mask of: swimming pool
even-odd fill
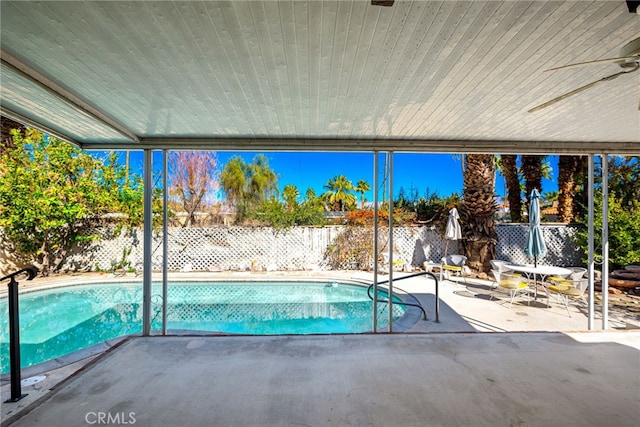
[[[334,282],[173,282],[169,284],[167,296],[167,329],[175,331],[200,331],[216,333],[266,335],[275,334],[358,333],[371,331],[373,322],[373,303],[367,294],[367,286]],[[112,283],[108,282],[59,287],[20,294],[21,366],[27,367],[121,336],[142,332],[142,287],[140,283]],[[6,297],[0,300],[0,364],[2,374],[9,371],[8,309]],[[162,327],[162,288],[160,283],[152,283],[152,329],[160,331]],[[378,303],[378,328],[383,329],[388,326],[388,304]],[[405,312],[403,305],[393,305],[393,320],[398,320]],[[380,292],[380,298],[387,298],[386,293]]]

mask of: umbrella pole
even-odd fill
[[[535,296],[534,300],[537,301],[537,276],[534,272],[534,282]],[[537,255],[534,255],[534,268],[537,268]]]
[[[448,239],[444,239],[446,240],[445,245],[445,249],[444,256],[446,259],[448,248],[448,244],[449,240]]]

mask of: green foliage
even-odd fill
[[[278,193],[278,175],[269,167],[268,160],[264,155],[260,155],[255,156],[251,164],[247,164],[240,156],[236,156],[230,159],[225,166],[221,174],[220,181],[222,187],[227,196],[228,201],[235,206],[236,212],[236,222],[240,222],[248,217],[256,215],[254,210],[259,209],[260,206]]]
[[[610,270],[622,268],[628,265],[636,265],[640,263],[640,199],[640,160],[638,156],[617,157],[611,156],[608,160],[608,188],[609,192],[608,203],[609,252]],[[602,193],[601,188],[595,191],[594,200],[594,241],[597,254],[602,246]],[[579,221],[585,227],[577,233],[576,243],[581,247],[586,261],[588,245],[587,234],[588,215],[585,207],[582,207]],[[601,185],[601,167],[596,167],[596,185]]]
[[[68,143],[33,130],[27,130],[25,138],[17,132],[13,133],[15,147],[4,152],[0,158],[0,222],[7,246],[41,269],[44,274],[57,269],[73,246],[94,240],[95,236],[82,234],[83,228],[105,221],[105,214],[119,214],[109,218],[109,222],[130,225],[140,224],[142,220],[142,186],[139,178],[127,179],[125,169],[117,164],[117,156],[111,155],[103,162],[85,153]]]
[[[449,210],[451,206],[459,206],[461,202],[459,194],[452,194],[451,196],[443,198],[436,193],[431,193],[428,187],[423,196],[419,198],[417,189],[413,186],[410,190],[408,195],[401,186],[398,196],[394,201],[394,222],[396,219],[397,211],[402,210],[408,212],[413,212],[416,220],[420,223],[427,223],[435,225],[442,225],[446,224]]]
[[[609,207],[608,211],[609,243],[610,250],[609,252],[610,270],[623,268],[627,265],[636,265],[640,263],[640,219],[640,200],[629,200],[626,204],[611,193],[608,200]],[[595,211],[594,216],[594,242],[596,248],[602,248],[602,210],[601,193],[594,198]],[[583,249],[584,259],[586,263],[588,252],[588,229],[584,227],[578,231],[576,238],[577,243]],[[585,225],[588,219],[585,217],[581,219]]]
[[[640,157],[636,156],[618,157],[610,157],[608,167],[609,175],[608,184],[609,192],[616,195],[623,205],[632,203],[636,201],[640,200],[640,185],[637,184],[640,182]]]
[[[365,193],[371,189],[370,185],[364,180],[359,180],[353,190],[360,194],[361,205],[360,208],[364,210],[365,200]]]
[[[343,175],[339,175],[330,179],[324,187],[327,190],[322,197],[331,211],[336,211],[340,212],[344,211],[355,210],[357,203],[357,199],[355,195],[350,192],[355,190],[354,189],[353,183]]]
[[[117,274],[122,274],[128,272],[132,272],[135,270],[128,259],[132,251],[131,247],[127,248],[123,248],[122,255],[120,259],[116,261],[117,260],[111,260],[111,267],[110,271]]]
[[[308,199],[299,204],[294,198],[289,197],[285,197],[285,193],[291,195],[295,193],[294,186],[287,186],[283,192],[284,203],[273,197],[261,204],[258,209],[251,213],[250,217],[258,220],[277,229],[285,229],[294,226],[320,226],[326,223],[322,201],[318,198]],[[285,190],[289,187],[289,191]]]

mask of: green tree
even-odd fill
[[[276,173],[270,168],[267,157],[259,153],[253,160],[248,169],[249,173],[248,179],[249,183],[249,191],[250,199],[256,204],[258,204],[278,194],[278,178]]]
[[[269,200],[278,193],[277,183],[278,179],[277,174],[269,167],[268,160],[264,155],[260,154],[253,158],[252,164],[246,164],[240,156],[236,156],[230,159],[225,166],[221,174],[220,181],[223,191],[226,193],[228,202],[236,207],[236,222],[240,222],[249,216],[250,211],[258,209],[265,202]]]
[[[284,229],[298,225],[312,225],[317,226],[325,224],[324,207],[322,201],[317,198],[313,198],[305,199],[302,203],[298,204],[294,197],[297,191],[296,187],[292,185],[284,188],[283,193],[284,203],[280,202],[274,195],[267,200],[262,202],[258,208],[250,213],[250,217],[271,226],[276,229]]]
[[[117,162],[117,156],[112,154],[104,162],[59,139],[28,129],[24,137],[17,131],[13,132],[13,146],[0,156],[0,225],[3,229],[4,242],[11,250],[21,254],[24,260],[35,265],[45,274],[58,269],[73,246],[93,240],[97,237],[83,233],[84,229],[103,220],[106,214],[121,213],[112,220],[121,224],[138,225],[142,222],[143,196],[142,185],[139,177],[126,184],[126,172]]]
[[[244,161],[240,156],[233,156],[227,163],[223,169],[220,179],[221,185],[229,203],[235,207],[236,211],[236,221],[239,221],[245,217],[247,208],[246,205],[247,179],[249,172],[248,167]]]
[[[553,206],[554,203],[558,201],[559,196],[559,192],[544,192],[542,196],[543,203],[544,207]]]
[[[314,189],[312,188],[308,188],[305,194],[305,199],[308,200],[312,200],[316,198],[316,194]]]
[[[607,159],[608,163],[608,186],[609,194],[608,203],[609,207],[608,212],[609,243],[610,249],[609,258],[611,271],[632,264],[637,264],[640,260],[640,207],[640,156],[612,156]],[[602,230],[602,191],[599,187],[594,195],[594,224],[595,230]],[[576,240],[581,247],[586,259],[587,251],[587,234],[588,212],[583,212],[579,218],[584,227],[579,230]],[[601,239],[603,234],[596,232],[594,238],[597,253],[602,246]],[[595,176],[596,185],[601,186],[601,168],[597,165]]]
[[[13,136],[12,134],[13,130],[18,130],[23,136],[25,129],[23,125],[13,120],[3,116],[0,116],[0,154],[7,149],[16,147],[13,143]]]
[[[640,156],[611,156],[608,160],[608,169],[609,173],[608,182],[608,186],[610,193],[615,194],[620,201],[622,205],[627,205],[631,206],[633,201],[640,201],[640,185],[637,184],[640,182]]]
[[[360,193],[361,205],[361,209],[364,209],[365,199],[365,193],[369,191],[371,188],[368,182],[364,180],[359,180],[356,185],[354,189],[359,195]]]
[[[294,185],[289,184],[284,187],[283,190],[282,196],[285,201],[286,206],[289,211],[292,211],[296,209],[298,205],[297,199],[300,195],[298,188]]]
[[[351,209],[356,205],[357,201],[356,196],[350,193],[355,189],[352,182],[343,175],[337,175],[329,180],[324,187],[328,191],[323,194],[323,199],[327,204],[330,210],[335,211],[343,211]]]
[[[609,253],[609,267],[611,271],[622,268],[628,265],[636,265],[640,259],[640,224],[640,200],[635,200],[625,203],[614,194],[610,194],[608,201],[609,207],[608,211],[609,245],[611,249]],[[602,229],[602,198],[601,191],[597,190],[594,200],[594,227],[597,231]],[[587,261],[588,235],[587,228],[583,227],[578,231],[576,239],[583,252],[585,262]],[[594,236],[595,248],[602,248],[602,233],[596,232]],[[586,224],[588,219],[585,215],[581,221]]]

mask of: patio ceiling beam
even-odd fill
[[[149,138],[141,137],[138,144],[90,142],[82,144],[83,149],[112,150],[143,149],[162,150],[166,149],[175,150],[256,151],[334,151],[338,152],[379,151],[447,153],[541,154],[570,154],[575,155],[604,154],[604,150],[621,155],[640,155],[640,142],[566,141],[485,141],[426,139],[417,140],[405,139],[345,138],[273,138],[269,137],[259,138],[250,137],[226,138]]]
[[[17,74],[40,87],[47,92],[60,100],[92,118],[135,142],[139,142],[138,136],[133,132],[117,121],[111,118],[105,113],[99,109],[91,105],[67,89],[61,86],[46,76],[24,63],[14,56],[4,50],[0,50],[0,56],[2,64],[12,72]],[[41,125],[36,127],[42,128]],[[63,138],[68,141],[68,138]]]
[[[23,115],[9,109],[5,107],[0,107],[0,115],[11,119],[24,125],[32,128],[37,129],[44,133],[48,134],[59,139],[61,139],[77,146],[79,146],[78,142],[71,137],[65,134],[51,128],[38,122],[32,120],[28,118]]]

